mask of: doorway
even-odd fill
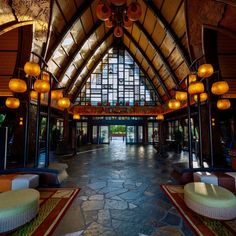
[[[110,138],[112,142],[125,142],[126,132],[126,126],[124,125],[110,125]]]

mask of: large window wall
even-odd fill
[[[93,73],[91,74],[86,83],[83,87],[81,92],[77,100],[82,105],[131,105],[156,105],[158,101],[155,91],[152,85],[126,50],[122,49],[116,49],[112,48],[108,53],[102,60]]]

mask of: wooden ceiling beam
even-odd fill
[[[49,52],[46,57],[46,62],[48,62],[51,58],[54,52],[59,48],[61,44],[64,40],[68,32],[71,31],[71,30],[76,23],[77,21],[90,6],[93,2],[93,0],[87,0],[83,2],[79,8],[80,9],[71,19],[66,26],[66,27],[59,37],[58,36],[58,40],[55,43],[52,48]]]
[[[76,81],[76,80],[87,64],[93,55],[96,51],[101,45],[103,42],[107,40],[109,36],[113,34],[113,29],[110,29],[103,37],[98,43],[93,50],[91,50],[89,54],[86,59],[85,59],[80,67],[76,72],[75,76],[72,76],[74,77],[70,79],[70,82],[68,86],[65,91],[66,94],[70,91],[73,85]]]
[[[191,65],[191,61],[188,53],[184,47],[183,46],[180,40],[165,18],[162,14],[160,10],[158,9],[153,1],[147,0],[143,0],[145,3],[153,12],[160,21],[165,29],[168,35],[173,39],[175,43],[177,48],[188,67]]]
[[[159,47],[148,32],[139,21],[136,21],[135,23],[139,29],[139,30],[143,32],[145,36],[151,44],[156,51],[158,55],[162,61],[164,65],[171,77],[177,89],[180,89],[179,81],[177,77],[171,67],[169,63],[165,57],[163,53],[160,49]]]
[[[169,91],[164,82],[159,73],[156,69],[152,62],[147,56],[143,49],[140,46],[133,38],[131,34],[125,29],[124,28],[124,33],[140,52],[144,58],[148,63],[150,67],[151,67],[155,74],[158,80],[166,94],[169,99],[171,99],[171,96]]]
[[[79,45],[77,45],[77,47],[75,51],[69,56],[69,59],[62,71],[58,77],[58,80],[61,81],[65,74],[67,70],[73,62],[75,59],[77,55],[83,46],[93,33],[97,32],[95,31],[104,23],[101,21],[97,21],[90,30],[85,38],[81,41]]]
[[[99,63],[102,59],[108,52],[111,47],[111,44],[100,56],[95,63],[83,80],[83,81],[79,87],[78,88],[77,92],[74,95],[73,94],[71,100],[73,104],[75,101],[75,100],[78,96],[86,82],[90,76],[96,68],[97,67]]]
[[[151,79],[148,75],[146,71],[144,69],[140,62],[137,60],[135,56],[127,46],[123,43],[124,47],[132,57],[137,65],[138,65],[143,74],[145,75],[152,86],[161,104],[164,104],[164,102],[156,87],[154,85]]]

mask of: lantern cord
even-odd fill
[[[197,62],[202,58],[206,56],[205,55],[204,53],[203,55],[197,58],[190,64],[189,69],[191,69],[196,63]],[[195,67],[195,69],[196,69],[196,68]]]

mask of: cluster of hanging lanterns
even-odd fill
[[[197,77],[202,78],[209,78],[214,72],[213,66],[210,64],[202,64],[201,67],[200,65],[196,74],[193,73],[188,76],[188,80],[186,80],[188,84],[188,92],[183,91],[176,91],[175,98],[168,101],[168,107],[173,110],[175,110],[179,108],[181,104],[179,103],[184,102],[187,100],[187,92],[189,95],[193,95],[194,102],[198,102],[198,98],[202,103],[208,99],[208,96],[206,92],[204,92],[205,89],[202,81],[197,80]],[[222,95],[228,92],[229,88],[228,82],[224,81],[218,81],[213,83],[211,88],[211,92],[216,95]],[[217,108],[223,110],[230,108],[231,105],[229,99],[219,99],[217,103]]]
[[[162,114],[158,114],[156,118],[156,120],[161,121],[165,120],[164,119],[164,115]]]
[[[30,98],[34,100],[38,100],[38,94],[40,94],[40,99],[44,99],[46,93],[47,93],[51,90],[50,81],[50,77],[49,73],[41,72],[40,66],[37,63],[28,61],[24,66],[24,71],[28,77],[32,77],[36,79],[33,85],[34,90],[30,91]],[[18,93],[23,93],[27,91],[27,85],[25,80],[17,78],[12,78],[9,82],[9,87],[13,92]],[[59,107],[65,109],[70,107],[70,102],[69,98],[63,96],[62,90],[52,90],[51,93],[51,98],[58,101],[57,103]],[[20,106],[20,102],[18,98],[12,97],[10,97],[6,99],[5,105],[9,108],[15,109],[19,107]]]
[[[140,5],[137,1],[130,3],[127,7],[127,0],[109,0],[111,1],[105,0],[101,0],[97,6],[96,10],[96,14],[99,19],[104,21],[106,27],[110,28],[114,27],[114,36],[117,37],[122,37],[123,35],[123,27],[128,28],[132,26],[133,22],[138,20],[141,16],[142,14],[142,10]]]
[[[78,113],[74,113],[76,114],[73,114],[73,119],[76,120],[80,120],[80,115]]]

